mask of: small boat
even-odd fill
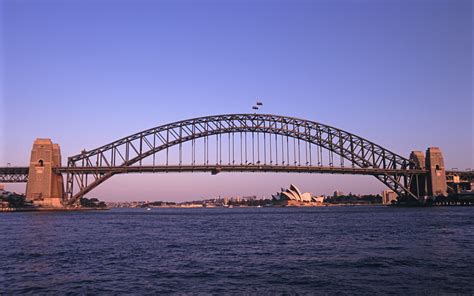
[[[148,207],[146,210],[149,211],[152,209]]]

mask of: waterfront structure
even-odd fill
[[[35,142],[29,167],[0,167],[0,182],[27,182],[27,198],[40,206],[52,207],[64,205],[69,207],[77,205],[82,197],[116,174],[144,172],[209,172],[216,174],[223,172],[285,172],[372,175],[397,194],[399,200],[425,202],[425,196],[445,196],[451,188],[447,182],[457,176],[467,187],[474,178],[474,171],[446,171],[441,150],[431,146],[426,153],[426,162],[422,161],[422,155],[416,151],[411,158],[406,158],[355,134],[313,121],[290,117],[267,114],[226,114],[189,119],[159,126],[137,133],[91,150],[84,150],[79,154],[69,157],[66,166],[61,166],[59,147],[48,139],[39,139]],[[183,152],[191,155],[189,164],[183,163]],[[177,153],[170,158],[169,150],[172,146]],[[67,177],[64,193],[62,179],[63,174]],[[164,162],[155,163],[157,153]],[[189,143],[187,151],[182,150],[185,143]],[[177,159],[176,163],[172,163],[171,159]]]
[[[272,196],[273,200],[280,201],[287,201],[289,200],[301,202],[310,202],[315,201],[312,197],[311,193],[305,192],[307,193],[301,193],[301,192],[295,185],[291,184],[289,188],[285,189],[281,188],[281,192],[278,193]]]
[[[55,144],[49,139],[35,139],[31,153],[30,164],[28,178],[28,183],[26,193],[26,200],[32,202],[35,206],[46,207],[59,208],[63,206],[63,179],[62,175],[54,171],[55,168],[61,167],[61,156],[59,144]]]
[[[5,186],[4,185],[0,185],[0,198],[5,198],[13,194],[13,193],[10,192],[5,190]]]
[[[397,201],[397,195],[394,191],[390,190],[383,190],[382,193],[382,203],[388,205],[392,204],[392,203]]]
[[[441,151],[438,147],[429,147],[426,152],[426,168],[429,172],[427,180],[428,190],[428,196],[448,196],[447,189],[446,175],[444,163],[444,158]]]
[[[3,189],[0,189],[0,197],[7,197],[13,194],[13,193],[7,191]]]
[[[323,203],[325,199],[325,196],[314,196],[312,197],[313,201],[314,201],[318,203]]]
[[[426,151],[425,155],[420,151],[413,151],[410,156],[410,160],[412,161],[412,168],[423,168],[427,170],[429,174],[416,176],[411,185],[411,190],[416,193],[418,197],[426,197],[424,196],[433,197],[442,196],[446,197],[448,194],[448,186],[444,162],[444,158],[441,151],[438,147],[429,147]],[[456,175],[453,175],[453,183],[460,183],[460,177]]]

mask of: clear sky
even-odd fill
[[[389,1],[146,1],[77,0],[65,1],[25,0],[0,0],[1,8],[0,165],[28,165],[31,146],[36,137],[48,137],[61,145],[63,160],[85,149],[91,149],[136,132],[173,121],[199,116],[228,113],[248,113],[258,97],[264,102],[263,112],[305,118],[338,127],[369,139],[406,157],[412,150],[425,150],[429,145],[442,147],[447,168],[474,168],[472,71],[473,9],[471,0]],[[328,194],[336,189],[358,193],[378,192],[385,187],[372,177],[282,174],[171,174],[125,175],[113,177],[90,194],[105,200],[186,200],[219,195],[269,195],[292,182],[305,191]],[[9,185],[11,190],[24,191],[24,185]]]

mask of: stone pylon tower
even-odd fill
[[[426,152],[426,168],[428,171],[428,178],[427,182],[428,194],[430,196],[447,196],[447,184],[445,168],[444,163],[444,158],[440,148],[436,147],[429,147]]]
[[[419,176],[415,176],[411,183],[410,191],[419,197],[423,197],[427,195],[427,191],[426,176],[424,175],[417,175]],[[425,156],[423,152],[421,151],[412,151],[410,155],[410,159],[415,165],[410,169],[426,169]]]
[[[56,208],[64,206],[62,203],[64,194],[63,181],[62,175],[54,173],[53,168],[60,167],[61,165],[61,156],[59,144],[53,144],[50,139],[36,139],[32,147],[30,162],[28,180],[26,194],[26,199],[41,207],[52,207]]]

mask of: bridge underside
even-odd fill
[[[112,175],[134,173],[193,173],[197,172],[214,174],[223,173],[295,173],[318,174],[333,174],[366,175],[373,176],[380,178],[387,174],[395,176],[402,176],[409,175],[411,180],[417,177],[426,177],[428,173],[426,170],[388,170],[378,169],[356,168],[331,167],[327,166],[321,167],[290,166],[256,165],[223,165],[219,166],[213,165],[164,165],[160,166],[140,166],[118,167],[111,168],[107,167],[78,167],[74,168],[62,167],[53,169],[54,173],[59,174],[77,174],[86,179],[90,178],[92,180],[110,173]],[[474,171],[446,171],[447,183],[451,193],[459,192],[461,187],[464,190],[471,189],[474,182]],[[5,167],[0,169],[0,183],[27,183],[29,167]],[[87,183],[87,179],[82,181]]]
[[[20,183],[27,182],[28,180],[28,174],[29,168],[27,167],[3,167],[1,168],[0,169],[0,183]]]
[[[326,167],[285,166],[259,165],[221,165],[217,166],[213,165],[166,165],[164,166],[141,166],[119,167],[109,168],[105,167],[91,168],[75,168],[59,169],[58,172],[66,172],[71,175],[79,176],[78,184],[85,184],[90,191],[102,183],[93,181],[103,178],[109,178],[116,174],[131,173],[174,173],[197,172],[210,172],[214,175],[223,172],[249,172],[272,173],[308,173],[331,174],[371,175],[381,180],[388,177],[399,179],[410,176],[407,180],[415,180],[414,176],[427,174],[424,170],[388,170],[378,169],[356,168]],[[91,178],[92,182],[88,183]]]
[[[393,170],[365,168],[358,168],[332,167],[326,166],[322,167],[296,166],[251,165],[165,165],[160,166],[139,166],[117,167],[85,167],[63,168],[54,169],[56,172],[61,173],[99,175],[103,175],[107,173],[117,174],[128,173],[168,173],[191,172],[210,172],[214,174],[221,172],[272,172],[277,173],[281,172],[288,173],[318,173],[341,174],[364,175],[380,176],[387,175],[422,175],[426,174],[426,170]]]
[[[65,167],[53,168],[53,173],[57,175],[61,175],[65,174],[79,177],[78,183],[89,186],[90,191],[102,183],[88,183],[105,176],[112,177],[113,175],[135,173],[210,173],[214,175],[221,173],[292,173],[315,174],[336,174],[365,175],[374,176],[380,179],[389,176],[396,178],[410,175],[410,179],[417,175],[422,176],[426,174],[426,170],[394,170],[367,168],[348,167],[312,166],[291,166],[259,165],[247,164],[249,165],[172,165],[150,166],[100,167]],[[22,167],[20,168],[13,168],[6,170],[0,170],[0,182],[28,182],[28,167]]]

